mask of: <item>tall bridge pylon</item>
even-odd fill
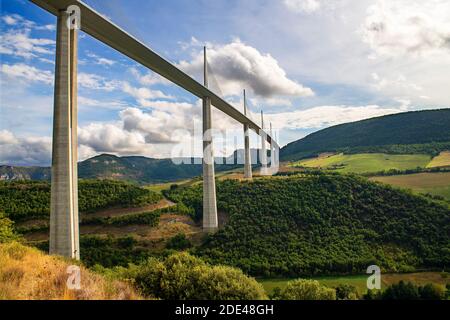
[[[264,131],[263,118],[261,127],[247,115],[247,107],[241,112],[208,88],[208,71],[205,49],[204,84],[200,83],[157,54],[147,46],[79,0],[29,0],[57,17],[57,28],[56,51],[53,130],[50,230],[50,253],[76,259],[80,259],[78,210],[77,135],[77,29],[69,28],[68,18],[73,19],[67,11],[69,7],[76,7],[81,17],[81,30],[196,96],[203,100],[203,147],[204,151],[203,164],[203,227],[205,232],[214,232],[218,226],[214,166],[214,158],[212,150],[212,120],[211,107],[213,106],[244,125],[245,145],[245,176],[251,179],[250,150],[248,135],[250,128],[262,137],[263,157],[263,167],[267,172],[267,157],[265,146],[266,140],[278,150],[279,146],[271,136]]]

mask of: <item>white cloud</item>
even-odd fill
[[[80,72],[77,77],[78,83],[81,87],[84,87],[89,89],[100,90],[111,91],[116,90],[120,88],[122,82],[117,80],[108,80],[101,76],[94,74]]]
[[[161,101],[153,110],[146,112],[136,108],[127,108],[119,112],[119,116],[120,120],[110,123],[93,123],[79,128],[79,143],[84,146],[84,150],[99,153],[107,152],[122,155],[142,155],[154,157],[169,156],[174,143],[177,143],[184,139],[190,141],[190,133],[183,137],[177,134],[177,131],[181,130],[188,133],[191,132],[195,121],[199,124],[200,108],[194,105],[182,104]],[[181,108],[173,108],[178,105]]]
[[[271,114],[265,114],[265,118],[269,122],[273,123],[274,128],[283,129],[313,129],[326,127],[343,123],[356,121],[373,117],[400,112],[403,111],[397,107],[382,107],[377,105],[359,106],[343,106],[320,106],[314,107],[304,110]]]
[[[318,11],[321,7],[321,1],[317,0],[284,0],[284,4],[290,9],[296,12],[305,13],[312,13]]]
[[[7,130],[0,130],[0,145],[3,145],[14,144],[18,142],[17,138],[13,135],[13,133]]]
[[[116,62],[116,61],[99,56],[98,55],[91,52],[88,52],[87,55],[89,57],[93,59],[94,59],[94,63],[99,64],[97,65],[111,66],[115,64]]]
[[[422,91],[423,89],[422,87],[416,84],[409,82],[403,74],[399,74],[395,77],[391,79],[389,78],[381,77],[376,73],[372,73],[371,76],[374,82],[373,86],[378,90],[390,90],[392,89],[397,90],[402,89],[408,92],[412,90],[418,91]]]
[[[18,19],[11,15],[6,15],[2,17],[2,20],[8,25],[16,25],[18,23]]]
[[[33,137],[19,138],[9,131],[3,129],[0,133],[0,163],[4,164],[25,165],[47,165],[50,163],[51,155],[51,138],[47,137]]]
[[[78,74],[78,84],[82,87],[95,90],[101,90],[109,92],[117,90],[121,91],[133,97],[140,105],[144,106],[148,106],[152,103],[151,99],[174,99],[174,97],[165,94],[159,90],[155,90],[144,87],[135,87],[129,84],[128,82],[119,80],[109,80],[102,76],[96,74],[84,73],[83,72]]]
[[[32,66],[23,63],[13,64],[14,65],[2,64],[0,72],[8,77],[19,78],[24,81],[29,82],[42,82],[48,84],[52,84],[54,79],[53,77],[53,73],[49,71],[45,70],[38,69]]]
[[[42,54],[47,55],[54,54],[53,48],[54,48],[55,41],[50,39],[42,38],[30,38],[30,29],[26,29],[22,30],[9,30],[5,32],[0,35],[0,54],[12,55],[22,57],[27,59],[37,57]]]
[[[364,41],[370,45],[378,54],[383,55],[394,56],[412,53],[417,54],[423,54],[439,50],[450,50],[450,2],[446,0],[431,0],[427,1],[417,0],[377,0],[375,4],[371,5],[368,9],[368,14],[363,25],[362,32]]]
[[[141,74],[137,68],[133,67],[129,69],[129,72],[137,79],[140,84],[150,86],[158,84],[170,85],[173,83],[158,74],[155,73],[150,71],[145,74]]]
[[[106,100],[106,101],[94,99],[82,96],[78,96],[78,104],[79,108],[88,108],[92,107],[99,108],[115,110],[125,109],[128,105],[124,102],[119,100]]]
[[[142,104],[144,105],[150,99],[164,98],[167,99],[173,99],[173,97],[169,96],[158,90],[154,90],[143,87],[138,88],[131,86],[129,83],[125,82],[123,84],[123,90],[124,92],[129,94]]]
[[[51,24],[45,25],[40,25],[32,21],[26,19],[22,16],[17,14],[8,14],[10,15],[5,15],[1,17],[1,18],[6,25],[14,27],[29,28],[27,29],[33,28],[31,29],[42,30],[53,31],[56,29],[55,25]]]
[[[138,154],[143,151],[143,148],[145,144],[145,139],[141,134],[124,130],[119,123],[92,123],[84,127],[78,129],[78,134],[79,144],[87,146],[100,153],[107,152],[107,153],[128,154]]]
[[[251,90],[254,94],[264,97],[281,96],[304,97],[314,95],[312,90],[288,78],[285,71],[280,67],[277,61],[269,54],[262,54],[256,49],[243,43],[238,40],[225,45],[212,45],[208,47],[207,57],[210,68],[211,79],[210,83],[214,86],[214,78],[216,78],[222,92],[226,95],[240,95],[244,88]],[[197,51],[192,61],[181,61],[178,66],[183,70],[200,78],[203,71],[203,53]]]

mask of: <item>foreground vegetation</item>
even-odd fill
[[[34,300],[41,299],[45,300],[52,299],[78,299],[82,300],[129,299],[140,299],[139,295],[135,289],[124,281],[116,280],[111,280],[94,273],[80,265],[81,277],[81,285],[79,290],[71,290],[67,288],[68,267],[75,262],[56,257],[47,255],[36,249],[24,246],[16,242],[9,242],[7,243],[0,243],[0,300],[11,299],[27,299]]]
[[[210,237],[198,248],[193,248],[192,252],[210,262],[235,266],[254,276],[307,276],[333,274],[352,274],[365,272],[368,265],[375,264],[380,265],[384,271],[412,271],[418,268],[447,268],[450,262],[449,220],[450,210],[425,198],[415,196],[410,193],[370,182],[363,178],[333,174],[314,174],[310,175],[255,180],[251,182],[241,182],[234,180],[218,182],[217,187],[218,207],[229,214],[229,221],[220,231]],[[202,191],[200,185],[189,188],[174,188],[166,194],[174,201],[180,201],[195,209],[195,218],[199,219],[202,214],[201,199]]]
[[[245,276],[241,270],[230,267],[217,265],[213,266],[206,263],[202,260],[192,256],[187,253],[177,253],[160,260],[151,258],[139,265],[132,264],[127,267],[118,267],[111,269],[105,269],[97,266],[96,270],[114,279],[121,279],[133,282],[143,295],[165,299],[169,299],[184,300],[188,299],[203,300],[213,299],[226,300],[230,299],[241,300],[267,299],[266,293],[261,285],[255,279]]]

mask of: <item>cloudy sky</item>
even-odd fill
[[[202,82],[202,45],[208,46],[208,62],[212,71],[211,88],[242,111],[242,90],[247,89],[249,107],[253,118],[259,121],[260,109],[265,112],[265,126],[271,121],[281,146],[327,126],[392,113],[423,109],[450,107],[450,0],[247,0],[191,0],[144,1],[136,0],[85,0],[87,4],[104,15],[195,78]],[[157,157],[170,157],[180,146],[190,146],[186,152],[200,155],[201,101],[82,32],[79,38],[79,129],[80,159],[103,153]],[[26,0],[1,0],[0,31],[0,164],[27,165],[49,165],[51,157],[51,146],[56,18]],[[242,126],[216,111],[213,126],[219,130],[233,129],[236,137],[225,136],[219,131],[214,142],[216,155],[228,154],[236,147],[242,147]],[[257,147],[257,137],[252,134],[252,146]]]

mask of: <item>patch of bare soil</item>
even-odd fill
[[[123,216],[142,212],[146,212],[173,206],[176,204],[166,199],[163,199],[157,203],[141,207],[137,207],[121,208],[123,207],[110,208],[91,213],[81,213],[81,217],[85,216],[86,217],[112,217]]]

